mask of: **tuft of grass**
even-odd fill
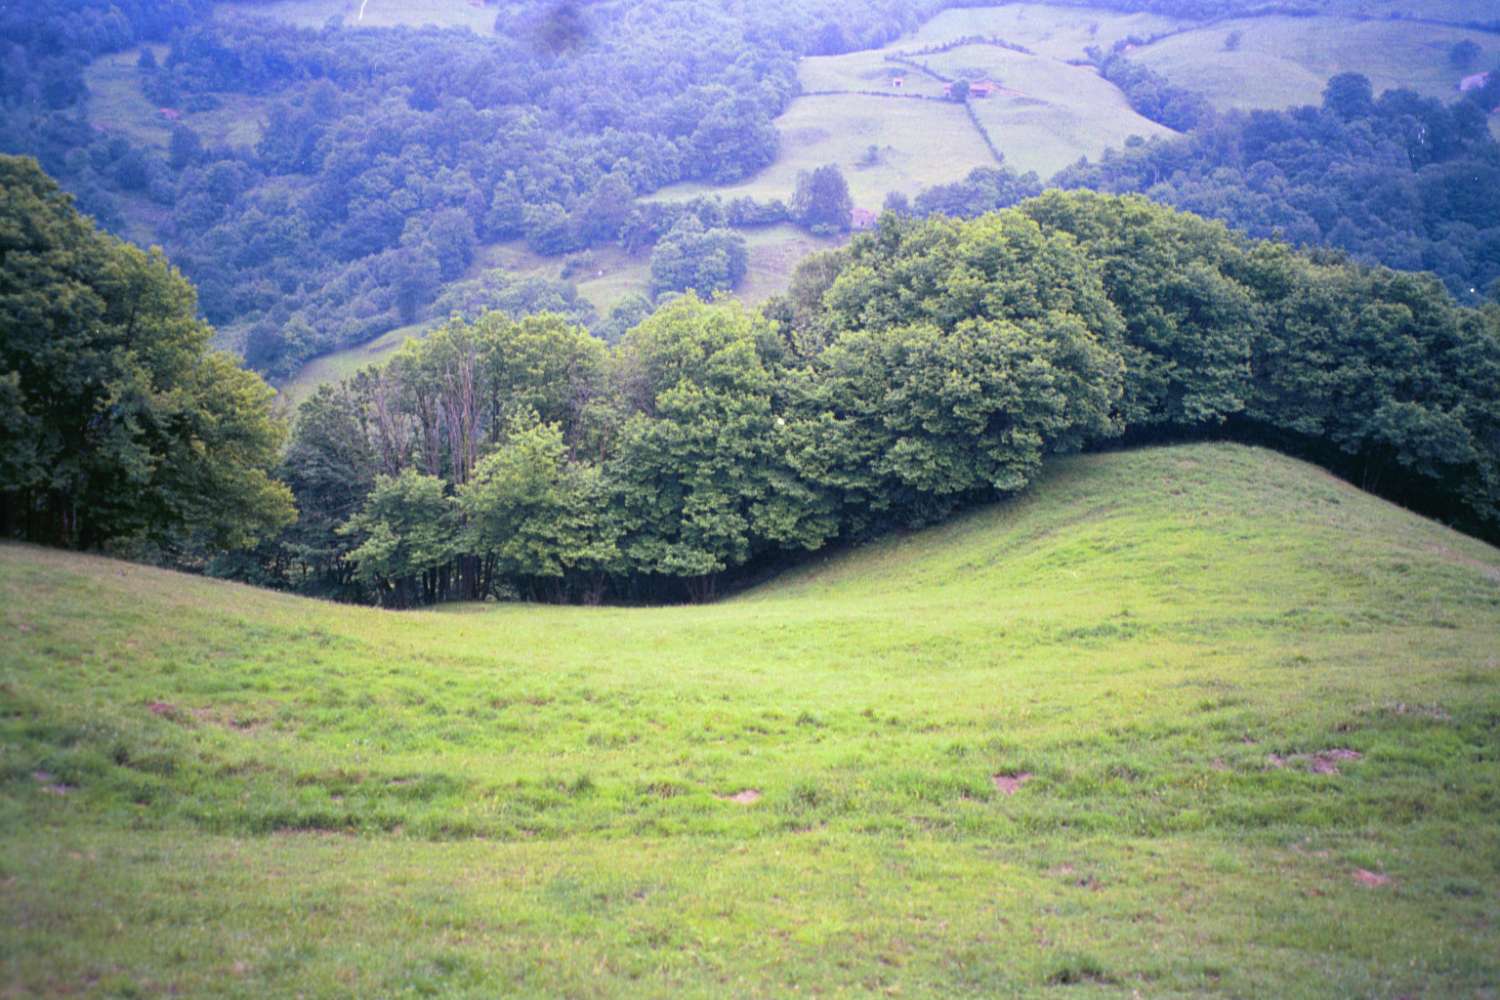
[[[330,605],[78,554],[0,545],[0,944],[10,985],[23,995],[420,995],[783,994],[795,991],[1039,995],[1061,988],[1148,995],[1465,995],[1500,980],[1500,759],[1495,736],[1500,713],[1500,552],[1354,490],[1316,469],[1256,448],[1201,444],[1059,460],[1028,494],[918,533],[814,561],[758,589],[713,606],[627,609],[476,605],[405,614]]]

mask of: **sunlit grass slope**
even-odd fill
[[[568,995],[1016,995],[1477,996],[1500,980],[1500,552],[1364,495],[1310,467],[1262,450],[1208,444],[1062,460],[1025,496],[923,532],[818,561],[734,600],[707,607],[592,609],[489,605],[410,615],[332,606],[100,559],[14,546],[0,547],[0,980],[22,995]]]

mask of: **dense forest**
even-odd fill
[[[751,175],[777,155],[773,119],[797,92],[797,58],[860,49],[888,42],[958,0],[793,3],[763,0],[707,8],[681,0],[580,4],[531,0],[498,6],[493,35],[434,29],[363,29],[336,21],[307,30],[244,14],[216,20],[209,0],[157,4],[46,0],[1,12],[6,58],[0,61],[0,150],[33,155],[107,228],[120,233],[128,217],[152,219],[153,236],[197,286],[203,316],[226,331],[254,369],[284,378],[317,354],[366,342],[400,325],[448,317],[456,296],[470,316],[489,305],[515,316],[556,308],[612,337],[642,315],[641,301],[627,301],[618,316],[596,316],[562,284],[476,279],[454,292],[482,244],[519,238],[541,254],[560,254],[600,245],[661,246],[651,277],[653,293],[731,288],[743,272],[743,246],[725,227],[796,217],[781,204],[664,209],[639,198],[678,181],[729,182]],[[1141,112],[1193,133],[1186,138],[1129,149],[1064,173],[1064,184],[1136,192],[1225,220],[1254,234],[1338,246],[1367,261],[1438,272],[1454,293],[1473,302],[1500,273],[1492,218],[1496,148],[1475,111],[1479,95],[1451,109],[1404,93],[1344,102],[1337,111],[1213,116],[1197,96],[1176,90],[1116,52],[1095,54],[1101,73],[1121,86]],[[137,70],[143,92],[173,116],[233,104],[265,124],[254,145],[217,145],[178,120],[165,150],[88,119],[83,69],[93,57],[146,43]],[[1094,6],[1211,18],[1266,7],[1241,0],[1113,0]],[[972,215],[1040,191],[1040,184],[1011,185],[974,208],[955,190],[910,193],[918,210]],[[1304,2],[1277,8],[1309,14],[1330,5]],[[1355,203],[1371,188],[1379,193],[1372,208]]]
[[[805,52],[835,52],[884,43],[945,6],[878,0],[808,4],[759,0],[749,9],[712,9],[678,0],[580,5],[535,0],[498,7],[496,32],[485,38],[460,30],[358,29],[335,23],[314,31],[254,18],[214,21],[207,2],[122,7],[99,0],[50,0],[7,15],[9,59],[0,83],[5,109],[0,149],[34,155],[107,227],[121,227],[120,198],[145,200],[168,214],[156,233],[173,259],[196,282],[206,319],[242,330],[247,361],[271,375],[285,375],[316,354],[359,343],[412,320],[470,264],[477,242],[522,238],[538,252],[553,254],[618,240],[634,227],[635,197],[681,180],[732,182],[771,162],[778,142],[770,123],[796,91],[795,60]],[[210,109],[229,99],[253,99],[266,125],[254,148],[211,146],[188,126],[178,124],[164,153],[85,123],[82,68],[93,55],[171,38],[166,57],[144,54],[138,68],[146,95],[170,112]]]
[[[1402,269],[1435,272],[1456,296],[1471,302],[1500,289],[1500,149],[1487,128],[1490,109],[1500,105],[1500,75],[1450,105],[1400,89],[1374,96],[1367,78],[1348,73],[1330,81],[1321,106],[1217,115],[1203,121],[1186,137],[1146,141],[1064,170],[1054,183],[1116,193],[1139,192],[1161,202],[1222,220],[1252,235],[1285,239],[1302,246],[1328,245],[1348,251],[1358,259]]]

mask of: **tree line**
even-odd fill
[[[1024,490],[1050,455],[1103,446],[1207,435],[1266,443],[1312,458],[1366,486],[1489,538],[1500,538],[1500,307],[1463,308],[1434,280],[1236,235],[1222,225],[1135,198],[1054,192],[973,220],[885,215],[876,230],[802,264],[788,293],[759,310],[689,295],[666,302],[610,348],[557,316],[454,321],[389,362],[319,391],[301,406],[279,473],[296,497],[301,517],[276,539],[219,563],[218,572],[314,594],[398,606],[492,596],[564,601],[705,599],[732,580],[826,546],[934,522],[965,506]]]
[[[729,299],[668,298],[610,346],[562,315],[462,317],[301,404],[286,444],[266,384],[211,347],[187,281],[164,261],[98,231],[33,161],[0,157],[0,530],[11,537],[137,555],[312,594],[403,607],[446,600],[512,597],[562,601],[706,599],[733,580],[826,546],[931,523],[965,506],[1024,490],[1050,455],[1095,447],[1209,435],[1271,444],[1312,458],[1370,488],[1492,540],[1500,528],[1500,305],[1460,307],[1437,280],[1253,239],[1141,198],[1056,191],[971,220],[886,213],[876,229],[800,266],[788,293],[753,311]]]

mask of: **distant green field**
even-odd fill
[[[1500,979],[1500,553],[1267,451],[1207,444],[1059,461],[1026,496],[932,529],[817,562],[733,600],[705,607],[591,609],[488,604],[404,614],[330,605],[85,556],[0,545],[0,954],[7,991],[16,996],[966,996],[1484,997]]]
[[[282,0],[269,3],[255,4],[223,3],[215,5],[215,14],[222,18],[244,15],[267,16],[303,27],[321,27],[333,17],[342,17],[347,26],[381,27],[434,25],[442,27],[466,27],[481,35],[492,33],[498,7],[489,3],[477,3],[470,0],[363,0]]]
[[[87,113],[90,124],[105,132],[118,132],[138,143],[165,149],[170,139],[172,124],[162,113],[162,109],[146,97],[141,88],[140,73],[136,66],[141,50],[134,49],[99,57],[85,69],[85,79],[89,92]],[[245,95],[224,93],[214,95],[220,106],[211,110],[192,112],[180,108],[182,124],[193,129],[207,146],[253,147],[260,139],[266,100]],[[151,46],[160,59],[166,55],[167,46]]]
[[[837,91],[851,92],[868,91],[901,95],[919,95],[937,98],[942,96],[944,83],[911,67],[890,61],[887,56],[894,48],[853,52],[845,55],[809,57],[801,60],[798,65],[799,79],[804,92]],[[897,79],[901,80],[900,87],[892,82]]]
[[[1174,29],[1181,22],[1148,15],[1120,15],[1102,11],[1021,4],[943,12],[912,35],[878,50],[802,60],[798,72],[805,92],[776,123],[783,145],[776,163],[746,182],[722,188],[688,183],[663,190],[661,198],[691,197],[714,189],[729,197],[745,194],[759,198],[789,197],[799,172],[834,162],[843,169],[858,205],[875,210],[893,190],[914,196],[927,187],[960,179],[974,168],[995,163],[980,134],[961,107],[942,101],[869,96],[861,92],[941,97],[940,80],[890,59],[972,35],[1000,38],[1033,49],[1034,57],[990,45],[969,45],[943,53],[909,55],[944,78],[993,77],[1017,93],[973,102],[983,125],[1007,163],[1022,171],[1035,170],[1045,179],[1082,156],[1094,157],[1132,135],[1148,137],[1172,133],[1134,113],[1119,90],[1089,69],[1070,65],[1090,45],[1107,46],[1131,33],[1146,35]],[[866,160],[871,145],[879,152],[874,166]]]
[[[913,195],[932,185],[960,180],[974,168],[994,164],[994,160],[961,106],[949,102],[851,95],[798,97],[776,122],[781,138],[781,152],[775,163],[747,181],[729,186],[682,184],[663,189],[657,196],[664,199],[692,197],[710,192],[728,198],[747,195],[761,199],[789,199],[795,189],[798,174],[833,162],[842,168],[857,206],[878,210],[889,192],[900,191]],[[879,151],[876,164],[865,167],[861,162],[871,145]]]
[[[790,223],[742,230],[749,252],[749,265],[746,277],[735,293],[736,297],[752,305],[761,303],[788,288],[792,274],[801,260],[813,252],[834,248],[844,243],[842,239],[816,237]]]
[[[1083,60],[1087,47],[1096,46],[1107,51],[1116,41],[1132,36],[1147,38],[1181,27],[1188,22],[1150,14],[1123,14],[1107,10],[1072,8],[1023,3],[992,7],[979,7],[943,11],[896,45],[903,48],[918,48],[970,36],[996,37],[1029,49],[1040,56],[1056,60]]]
[[[562,281],[569,259],[575,262],[566,279],[574,283],[581,297],[591,303],[601,317],[607,315],[614,306],[630,294],[650,294],[650,252],[629,253],[615,245],[600,246],[568,257],[546,257],[528,250],[521,240],[482,247],[467,277],[474,277],[485,268],[500,268],[520,276],[535,276]]]
[[[1035,170],[1044,180],[1082,157],[1096,158],[1107,148],[1120,146],[1131,134],[1144,137],[1169,136],[1176,133],[1135,113],[1121,91],[1089,68],[991,46],[969,45],[925,58],[929,65],[947,77],[970,79],[991,78],[1006,87],[1006,93],[972,101],[973,106],[993,142],[1005,156],[1007,163],[1020,171]]]
[[[1328,78],[1342,72],[1359,72],[1370,78],[1376,92],[1402,87],[1443,100],[1456,99],[1456,83],[1469,72],[1452,67],[1447,54],[1456,42],[1471,38],[1485,53],[1476,65],[1489,66],[1500,60],[1500,35],[1394,21],[1359,22],[1343,18],[1263,17],[1226,22],[1171,37],[1131,53],[1133,58],[1181,86],[1201,92],[1221,108],[1275,108],[1319,102]],[[1224,51],[1227,37],[1234,32],[1241,34],[1238,51]]]
[[[383,363],[408,339],[425,337],[433,323],[423,323],[396,328],[365,344],[321,356],[305,364],[293,378],[279,387],[279,393],[289,412],[312,393],[321,384],[341,381],[352,376],[361,369],[373,364]]]
[[[749,272],[734,296],[753,305],[785,290],[796,265],[810,252],[840,245],[841,239],[815,237],[789,224],[744,229],[749,255]],[[383,361],[409,337],[424,337],[434,323],[423,323],[396,329],[366,344],[324,355],[311,361],[278,389],[287,406],[292,408],[321,384],[347,378],[363,367]],[[631,255],[617,247],[601,247],[587,253],[593,267],[572,276],[581,297],[590,301],[602,318],[623,298],[631,294],[650,295],[649,253]],[[530,252],[520,241],[482,247],[467,278],[486,268],[499,268],[520,276],[530,275],[560,279],[565,259],[544,257]]]
[[[146,98],[140,87],[140,73],[135,66],[140,54],[138,49],[105,55],[95,60],[85,69],[84,78],[88,89],[87,116],[92,126],[106,132],[116,132],[137,143],[165,149],[170,137],[170,123],[160,115],[159,108]],[[165,46],[152,46],[159,57],[166,52]]]

